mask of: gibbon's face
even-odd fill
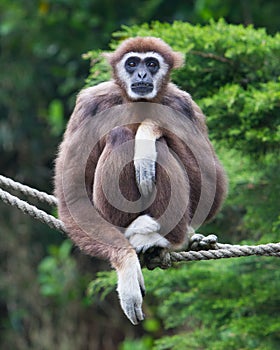
[[[152,99],[156,96],[169,69],[169,67],[161,55],[155,52],[149,52],[143,53],[131,52],[124,55],[121,61],[117,65],[117,69],[118,77],[125,86],[127,95],[133,100],[142,99]]]

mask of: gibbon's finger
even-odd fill
[[[128,296],[126,292],[123,296],[121,292],[119,292],[120,302],[122,308],[125,314],[130,321],[135,325],[137,324],[144,319],[144,316],[142,310],[142,290],[138,284],[138,290],[133,292],[133,294],[129,295]]]
[[[147,197],[152,192],[155,187],[155,173],[156,175],[155,160],[145,159],[141,158],[143,159],[135,159],[134,161],[136,176],[136,180],[140,193],[144,195],[143,196]]]
[[[169,246],[169,241],[158,233],[156,232],[151,232],[147,234],[139,234],[137,233],[131,236],[129,239],[130,244],[133,246],[137,253],[146,251],[152,247],[155,246],[159,246],[163,248],[165,248]]]
[[[135,305],[134,311],[135,309],[136,324],[137,324],[142,321],[144,320],[145,316],[142,310],[142,308],[137,305]]]
[[[141,294],[143,298],[145,297],[146,293],[145,287],[140,285]]]
[[[138,270],[137,274],[138,280],[139,285],[142,297],[144,297],[146,292],[145,289],[145,287],[143,275],[141,270],[141,266]],[[140,264],[139,265],[140,267]]]
[[[125,311],[125,313],[127,317],[133,325],[136,325],[143,320],[144,320],[144,314],[143,314],[141,306],[137,305],[139,304],[132,305],[134,304],[130,304]]]
[[[215,245],[217,244],[218,240],[217,236],[212,234],[205,236],[201,234],[196,234],[195,232],[190,239],[189,245],[189,249],[198,251],[199,250],[206,250],[215,249]]]

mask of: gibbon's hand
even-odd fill
[[[117,289],[119,296],[121,306],[125,314],[131,322],[134,326],[144,319],[144,315],[142,309],[142,304],[143,298],[145,294],[145,290],[144,281],[139,261],[137,257],[132,261],[128,261],[122,269],[118,273],[118,285]]]
[[[161,136],[161,131],[152,121],[146,120],[141,123],[138,129],[135,136],[135,144],[134,163],[136,180],[138,188],[141,194],[146,197],[152,193],[155,188],[156,170],[156,164],[157,156],[156,143],[157,139]]]
[[[153,191],[155,187],[156,165],[155,161],[152,159],[145,159],[142,158],[138,159],[134,159],[135,173],[137,185],[139,190],[142,195],[146,197],[153,192]]]

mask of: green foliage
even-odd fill
[[[116,288],[117,279],[116,277],[116,273],[113,271],[109,272],[98,272],[94,280],[90,282],[88,286],[87,293],[88,296],[94,299],[99,298],[103,300],[106,296]]]
[[[60,246],[49,246],[49,256],[45,257],[40,263],[38,267],[38,282],[39,280],[41,294],[54,300],[58,303],[65,304],[74,299],[79,297],[81,292],[79,288],[78,280],[80,279],[77,268],[75,259],[71,256],[72,244],[69,240],[65,240]]]
[[[279,182],[280,160],[277,151],[262,157],[258,160],[254,159],[247,155],[242,154],[234,149],[228,150],[220,148],[220,158],[227,172],[230,182],[229,192],[225,207],[218,216],[219,227],[208,226],[203,228],[203,232],[221,232],[221,239],[225,242],[239,243],[241,239],[246,239],[248,243],[258,241],[262,243],[279,241],[279,226],[277,225],[279,214],[279,196],[280,186]]]
[[[202,348],[213,349],[276,349],[280,341],[279,332],[280,319],[279,308],[279,270],[275,259],[250,258],[241,262],[237,260],[230,260],[221,262],[205,262],[198,264],[191,264],[172,271],[168,276],[168,284],[164,279],[162,271],[156,272],[159,276],[146,277],[146,281],[158,298],[160,293],[160,302],[157,309],[167,328],[181,327],[181,332],[172,338],[165,337],[156,342],[155,349],[180,349],[180,339],[187,349],[198,349]],[[161,284],[160,292],[153,282],[156,280]],[[170,295],[170,285],[174,286],[173,291]]]
[[[221,88],[212,96],[200,100],[200,105],[209,114],[208,124],[212,131],[213,137],[217,140],[221,140],[225,144],[230,145],[239,150],[244,150],[248,153],[260,155],[269,150],[279,149],[280,135],[280,119],[274,117],[274,115],[279,115],[280,109],[280,83],[278,79],[278,82],[270,81],[266,83],[257,84],[257,87],[253,86],[249,86],[245,88],[236,84],[228,84]],[[222,129],[220,127],[222,121]]]
[[[86,80],[86,86],[91,86],[94,82],[94,86],[95,85],[104,81],[109,80],[110,76],[110,66],[102,55],[102,51],[101,50],[97,50],[95,51],[90,51],[86,54],[82,55],[84,59],[90,59],[91,64],[90,65],[90,74],[88,78]]]
[[[144,270],[144,275],[147,288],[146,302],[144,306],[156,326],[151,328],[143,323],[147,333],[159,331],[157,318],[162,321],[165,329],[176,330],[176,336],[165,336],[150,344],[145,337],[140,340],[127,340],[121,349],[132,349],[132,348],[161,350],[166,349],[178,350],[185,349],[207,349],[224,350],[247,349],[272,350],[276,349],[280,342],[279,330],[280,324],[280,297],[278,292],[280,287],[280,273],[278,262],[273,258],[248,258],[241,261],[234,259],[223,261],[192,263],[165,271],[157,269],[153,271]],[[106,286],[103,297],[109,292],[108,281],[113,286],[112,272],[100,273],[98,284]]]
[[[55,136],[57,136],[61,134],[64,129],[65,125],[64,120],[64,110],[63,105],[61,101],[57,99],[55,99],[50,103],[48,112],[47,119],[51,128],[51,133]]]
[[[152,349],[153,339],[149,336],[145,336],[140,339],[136,340],[131,339],[127,339],[119,348],[119,350],[148,350]]]

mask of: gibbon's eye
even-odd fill
[[[141,60],[137,57],[129,57],[125,63],[125,69],[130,73],[132,73],[139,63],[140,61]]]
[[[145,63],[147,67],[150,71],[153,75],[154,74],[158,71],[159,67],[159,63],[157,59],[153,58],[147,58],[145,61]]]
[[[148,67],[152,67],[152,68],[156,67],[156,63],[152,61],[153,62],[149,62],[148,65],[147,63]]]

